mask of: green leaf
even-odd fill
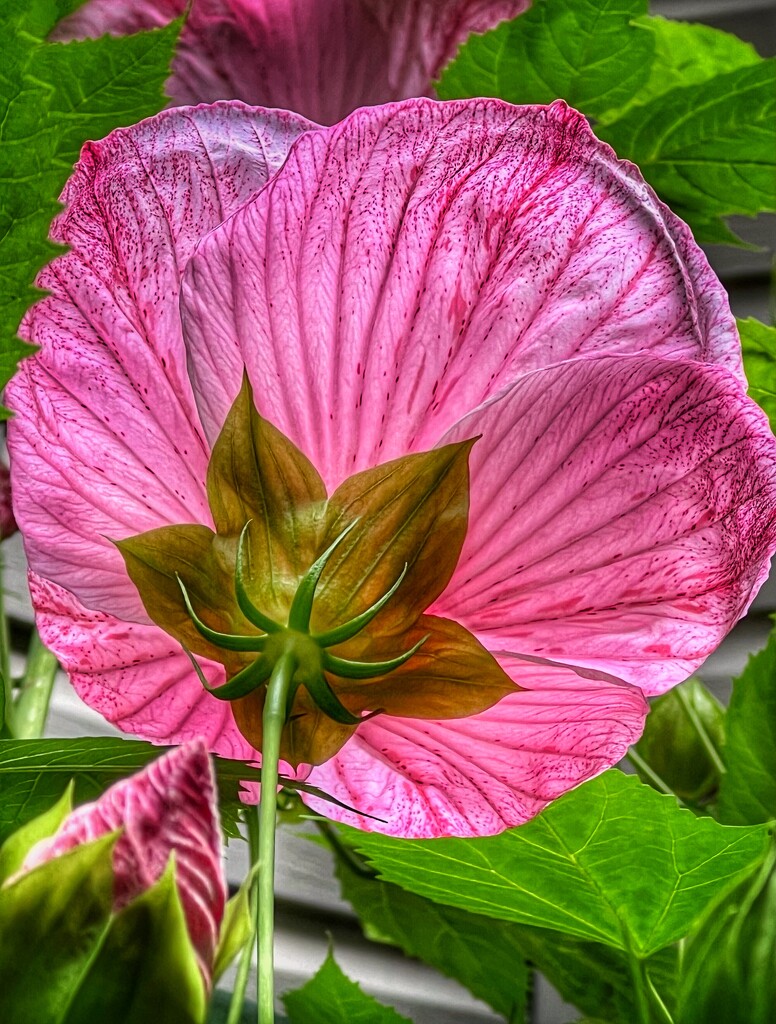
[[[4,797],[0,803],[0,842],[26,822],[49,809],[74,780],[74,802],[78,804],[95,799],[111,784],[140,770],[163,753],[165,748],[141,741],[115,737],[93,737],[81,739],[0,740],[0,789]],[[214,756],[213,760],[218,786],[220,811],[231,823],[229,835],[236,835],[237,814],[242,806],[240,794],[243,789],[242,782],[260,782],[260,769],[241,761]],[[313,786],[284,778],[280,781],[287,788],[308,793],[347,809],[352,809]]]
[[[753,46],[734,35],[705,25],[675,21],[653,16],[638,17],[632,24],[637,28],[650,33],[655,41],[649,77],[632,97],[632,104],[642,105],[675,88],[703,82],[729,71],[759,63],[761,59]]]
[[[367,938],[397,946],[409,955],[415,956],[458,981],[509,1020],[524,1020],[526,961],[542,973],[566,1000],[584,1012],[603,1014],[606,1020],[631,1022],[639,1016],[633,997],[633,978],[627,957],[621,951],[546,929],[493,919],[440,904],[353,869],[344,857],[339,857],[336,869],[344,898],[355,908]],[[671,1002],[677,973],[677,947],[668,947],[647,960],[645,966],[655,987]]]
[[[166,749],[145,742],[113,737],[95,737],[82,739],[0,740],[0,786],[3,796],[0,806],[0,842],[26,822],[49,809],[74,780],[73,800],[78,804],[95,799],[111,784],[140,770]],[[235,802],[239,800],[240,780],[260,777],[258,770],[227,759],[213,758],[218,780],[219,797],[222,802]]]
[[[763,855],[766,827],[730,828],[680,809],[673,798],[662,796],[633,778],[611,770],[553,802],[541,815],[524,825],[497,836],[479,839],[398,840],[375,833],[350,832],[348,841],[367,857],[383,879],[438,902],[495,918],[550,928],[625,950],[630,946],[638,956],[645,958],[685,935],[708,902],[732,885]]]
[[[770,634],[767,645],[762,651],[750,658],[742,674],[735,680],[726,718],[726,733],[724,755],[727,770],[721,782],[718,806],[719,819],[730,824],[751,824],[776,819],[776,683],[776,630]]]
[[[655,43],[651,33],[631,27],[632,20],[646,14],[647,0],[535,0],[526,13],[482,36],[472,36],[442,75],[437,90],[442,99],[475,96],[497,96],[515,103],[548,103],[560,97],[587,114],[596,115],[625,104],[647,82]]]
[[[171,858],[164,873],[152,887],[133,900],[112,918],[110,927],[79,985],[62,1024],[93,1024],[97,1021],[109,1021],[113,1024],[146,1024],[150,1021],[162,1021],[166,1024],[202,1024],[206,1011],[205,984],[189,934],[175,879],[174,862]]]
[[[162,91],[181,24],[180,19],[161,29],[121,38],[110,37],[66,44],[49,44],[44,39],[59,18],[78,5],[74,0],[4,0],[0,26],[0,173],[4,185],[0,202],[0,316],[5,327],[0,339],[0,390],[14,372],[17,360],[34,351],[14,337],[23,313],[41,294],[33,287],[34,274],[60,250],[46,239],[50,222],[59,209],[58,196],[86,139],[100,139],[117,126],[132,124],[160,110],[165,103]]]
[[[405,891],[397,886],[357,873],[339,858],[336,872],[340,882],[343,896],[352,904],[360,919],[367,939],[397,946],[410,956],[414,956],[459,982],[509,1020],[523,1021],[526,1013],[526,996],[529,977],[521,947],[514,933],[516,926],[439,904]]]
[[[29,821],[10,835],[0,847],[0,884],[20,869],[29,851],[41,840],[54,834],[73,808],[73,785],[69,784],[57,802],[41,814]]]
[[[759,404],[767,414],[772,430],[776,430],[776,327],[768,326],[753,318],[737,320],[737,324],[742,344],[744,365],[749,384],[748,394]]]
[[[712,904],[686,943],[676,1019],[677,1024],[706,1024],[710,1021],[729,1022],[744,1021],[748,1024],[772,1024],[776,999],[776,851],[773,846],[767,859],[727,896]]]
[[[720,241],[718,225],[730,236],[718,218],[733,214],[755,215],[760,212],[776,210],[776,148],[773,144],[772,126],[776,112],[776,58],[730,71],[697,84],[672,89],[641,106],[632,106],[607,125],[598,125],[597,134],[612,145],[619,156],[634,161],[663,200],[692,227],[699,242]]]
[[[4,981],[0,988],[0,1021],[57,1024],[63,1020],[62,1008],[67,1007],[107,930],[113,899],[113,879],[112,856],[116,833],[84,845],[36,868],[10,885],[0,889],[0,975]]]
[[[411,1024],[408,1019],[363,992],[360,986],[345,976],[329,953],[327,959],[314,977],[302,987],[283,996],[283,1001],[287,1012],[289,1024],[378,1024]]]

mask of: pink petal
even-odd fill
[[[458,566],[447,589],[430,612],[455,618],[492,650],[516,651],[596,667],[657,693],[686,678],[718,644],[745,610],[765,577],[776,542],[776,444],[761,410],[742,393],[737,381],[721,368],[645,357],[592,357],[544,369],[522,379],[502,396],[465,417],[442,442],[482,435],[471,455],[471,505],[469,530]]]
[[[635,169],[594,138],[584,118],[559,101],[550,107],[513,107],[495,99],[445,103],[417,100],[358,112],[333,129],[301,136],[283,167],[259,195],[201,243],[183,278],[182,312],[197,400],[208,437],[214,437],[239,386],[242,363],[246,362],[262,412],[306,452],[332,488],[353,471],[433,444],[458,419],[526,371],[585,353],[649,351],[662,355],[720,362],[741,376],[740,350],[726,296],[686,228],[656,198]]]
[[[332,124],[356,108],[428,93],[432,82],[470,32],[483,32],[505,19],[515,17],[529,6],[530,0],[196,0],[182,34],[167,91],[176,103],[197,103],[232,97],[264,106],[298,111],[320,123]],[[166,24],[185,9],[185,0],[92,0],[63,22],[53,37],[61,39],[80,38],[110,32],[119,34]]]
[[[37,625],[44,643],[54,650],[80,697],[110,722],[123,731],[156,743],[180,743],[201,737],[212,752],[236,759],[254,761],[258,756],[236,728],[229,703],[217,700],[204,690],[179,644],[159,627],[120,620],[106,613],[87,609],[68,591],[31,573],[29,579],[33,603],[37,611]],[[200,662],[211,685],[219,685],[225,680],[222,666]]]
[[[529,820],[555,798],[616,763],[641,733],[647,705],[638,690],[612,679],[548,663],[529,663],[524,659],[507,657],[500,659],[504,668],[524,689],[477,716],[458,720],[435,722],[379,717],[364,725],[332,760],[312,771],[309,781],[343,802],[383,822],[350,814],[327,802],[308,797],[304,800],[322,814],[367,829],[410,838],[491,835]]]
[[[227,893],[222,862],[222,845],[218,817],[214,775],[205,745],[201,741],[185,745],[152,762],[145,770],[112,786],[95,802],[81,806],[70,814],[53,837],[34,846],[21,869],[27,871],[70,850],[119,828],[124,829],[114,849],[114,907],[118,911],[154,884],[162,874],[172,853],[175,857],[176,878],[191,939],[198,954],[205,979],[209,980]]]
[[[110,538],[119,538],[166,523],[211,522],[203,485],[209,450],[202,433],[188,378],[177,303],[181,271],[200,238],[249,198],[284,159],[290,144],[308,124],[291,114],[251,110],[235,103],[199,109],[170,111],[85,147],[75,173],[62,194],[67,206],[52,226],[52,238],[72,248],[39,274],[38,284],[52,293],[29,312],[21,334],[43,347],[37,358],[26,360],[7,392],[7,402],[17,413],[9,428],[13,465],[16,516],[24,533],[30,563],[35,570],[73,590],[85,603],[128,617],[145,616]]]

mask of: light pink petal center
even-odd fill
[[[560,102],[550,107],[513,107],[496,100],[439,104],[420,100],[356,113],[334,129],[305,135],[266,189],[201,244],[183,279],[182,313],[197,401],[208,437],[217,435],[246,364],[262,413],[293,438],[333,487],[355,470],[431,445],[461,416],[529,370],[575,356],[599,352],[639,352],[720,362],[740,374],[740,351],[726,297],[685,227],[660,204],[631,165],[622,163],[592,135],[585,119]]]

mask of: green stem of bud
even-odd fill
[[[676,688],[676,695],[697,734],[699,739],[720,777],[726,774],[726,767],[717,748],[711,738],[704,724],[688,696],[686,690],[680,686]]]
[[[278,764],[282,732],[286,722],[287,698],[296,666],[291,651],[286,651],[278,659],[268,684],[263,714],[262,753],[259,815],[259,869],[257,918],[258,994],[258,1024],[274,1024],[274,900],[275,840],[277,809]]]

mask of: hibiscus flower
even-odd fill
[[[231,99],[297,111],[322,124],[334,124],[358,107],[430,93],[431,84],[468,35],[493,28],[500,21],[516,17],[528,7],[531,0],[195,0],[182,31],[166,92],[177,105]],[[166,25],[185,11],[188,0],[90,0],[59,25],[52,38],[63,40],[113,34],[124,34]]]
[[[163,743],[200,736],[219,754],[252,760],[258,755],[236,727],[231,706],[206,693],[180,644],[151,621],[113,541],[172,524],[214,525],[205,484],[210,456],[247,373],[259,412],[310,460],[330,494],[354,474],[407,455],[470,440],[468,528],[452,575],[426,612],[467,629],[517,687],[486,710],[455,719],[381,714],[359,724],[333,757],[309,770],[309,781],[371,818],[311,800],[324,814],[401,836],[482,835],[524,822],[557,796],[615,763],[642,731],[646,694],[660,693],[690,675],[742,615],[765,577],[776,540],[776,445],[761,411],[744,394],[740,347],[726,296],[686,227],[662,205],[636,171],[595,138],[584,118],[561,102],[548,107],[514,107],[494,99],[445,103],[414,100],[356,112],[332,129],[318,129],[296,115],[228,103],[169,111],[85,147],[51,234],[71,249],[42,272],[38,283],[50,293],[29,312],[22,333],[41,346],[8,389],[15,514],[25,538],[38,626],[84,699],[123,730]],[[223,666],[200,662],[209,685],[224,683]]]

